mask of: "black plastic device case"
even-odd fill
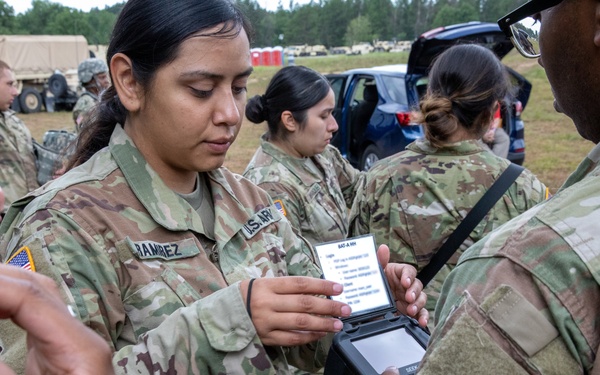
[[[364,375],[379,374],[369,363],[355,347],[351,342],[399,329],[404,329],[410,335],[425,349],[429,339],[429,334],[419,326],[417,321],[407,316],[403,315],[396,316],[391,313],[387,313],[384,318],[354,325],[346,323],[343,330],[338,333],[334,336],[333,343],[329,351],[325,367],[324,375]],[[399,369],[400,375],[410,375],[415,374],[419,363],[408,365]]]

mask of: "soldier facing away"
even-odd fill
[[[555,97],[555,108],[572,119],[580,135],[596,145],[553,197],[509,222],[467,250],[446,280],[435,312],[437,325],[422,364],[420,374],[477,374],[493,372],[499,374],[596,374],[600,373],[600,252],[600,108],[600,2],[596,0],[532,0],[499,20],[499,24],[524,56],[537,59],[545,70]]]
[[[407,262],[422,270],[478,202],[510,164],[509,160],[497,156],[479,142],[491,122],[499,100],[505,97],[511,88],[505,68],[493,52],[479,45],[459,45],[450,48],[438,56],[430,71],[427,93],[420,103],[421,115],[415,120],[425,126],[425,139],[415,141],[403,151],[382,160],[367,173],[365,188],[359,196],[352,213],[350,228],[353,235],[373,233],[379,243],[389,244],[394,261]],[[428,295],[428,309],[433,311],[443,282],[464,250],[504,223],[544,200],[546,188],[531,172],[525,169],[469,235],[452,257],[440,270],[425,290]]]

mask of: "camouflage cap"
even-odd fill
[[[108,72],[108,68],[106,64],[103,60],[96,58],[90,58],[81,62],[78,67],[78,77],[80,82],[84,84],[90,82],[95,74],[103,73]]]

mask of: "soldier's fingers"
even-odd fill
[[[269,331],[296,331],[319,332],[339,332],[343,327],[343,323],[338,319],[302,313],[277,313],[272,315],[269,317],[263,317],[255,322],[262,328],[264,332]]]
[[[255,284],[260,284],[264,287],[268,287],[271,291],[277,294],[307,294],[331,296],[339,295],[343,291],[343,287],[341,284],[326,280],[311,277],[297,276],[285,276],[287,277],[267,278],[263,278],[255,280]]]
[[[427,309],[423,308],[422,308],[416,318],[418,321],[420,326],[424,328],[427,327],[428,322],[429,318],[429,312]]]
[[[16,373],[6,365],[1,362],[0,363],[0,374],[5,375],[13,375]]]
[[[271,293],[261,293],[260,288],[255,292],[253,287],[251,302],[252,315],[255,315],[256,309],[265,308],[263,309],[281,313],[292,312],[305,313],[337,317],[348,317],[351,313],[351,308],[345,303],[321,297],[305,294],[298,294],[278,295],[275,299]]]
[[[38,319],[40,314],[59,317],[63,316],[67,319],[72,318],[66,306],[59,297],[50,291],[51,289],[47,284],[46,278],[41,278],[28,271],[24,271],[32,274],[24,277],[13,277],[6,274],[0,275],[0,318],[12,318],[18,325],[28,330],[38,330],[38,324],[44,325],[43,320]],[[24,276],[22,273],[17,276]],[[9,275],[13,272],[7,272]]]
[[[377,256],[380,266],[381,264],[382,269],[385,269],[389,262],[390,258],[390,251],[388,246],[383,244],[381,245],[380,245],[377,251]]]
[[[49,293],[56,297],[60,297],[56,284],[53,280],[46,276],[17,267],[3,264],[0,264],[0,275],[11,278],[16,279],[25,280],[37,284],[41,288],[45,290]]]

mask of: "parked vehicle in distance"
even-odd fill
[[[408,64],[402,64],[349,70],[343,73],[326,75],[331,84],[335,94],[336,106],[334,114],[339,127],[331,142],[356,167],[362,170],[366,170],[379,160],[403,150],[411,142],[423,136],[422,125],[411,122],[411,112],[418,109],[419,101],[426,91],[428,70],[436,56],[452,45],[462,43],[477,43],[492,49],[500,59],[513,49],[513,45],[495,23],[470,22],[435,29],[422,34],[411,46]],[[517,164],[522,164],[525,156],[524,125],[520,116],[527,103],[531,90],[531,84],[521,75],[512,69],[506,67],[517,89],[515,98],[507,98],[501,107],[501,114],[503,121],[503,128],[509,135],[511,141],[508,159]]]
[[[325,56],[329,53],[328,52],[327,48],[323,45],[313,45],[307,47],[307,51],[309,56]]]
[[[284,50],[284,54],[290,56],[290,55],[295,57],[306,56],[310,53],[307,52],[308,46],[309,45],[289,45],[291,46],[287,46]]]
[[[40,112],[44,106],[48,112],[52,112],[56,109],[72,110],[78,99],[78,85],[77,70],[79,63],[89,57],[88,43],[84,35],[0,35],[0,59],[6,62],[15,73],[19,94],[14,101],[12,107],[16,112],[31,113]]]
[[[394,48],[396,43],[393,41],[376,41],[374,44],[374,52],[390,52],[391,49]]]
[[[361,42],[363,43],[359,43],[352,46],[349,54],[352,55],[368,54],[369,53],[374,52],[374,47],[368,42]]]
[[[345,54],[351,54],[351,48],[346,46],[335,46],[337,47],[333,47],[329,50],[332,55]]]

